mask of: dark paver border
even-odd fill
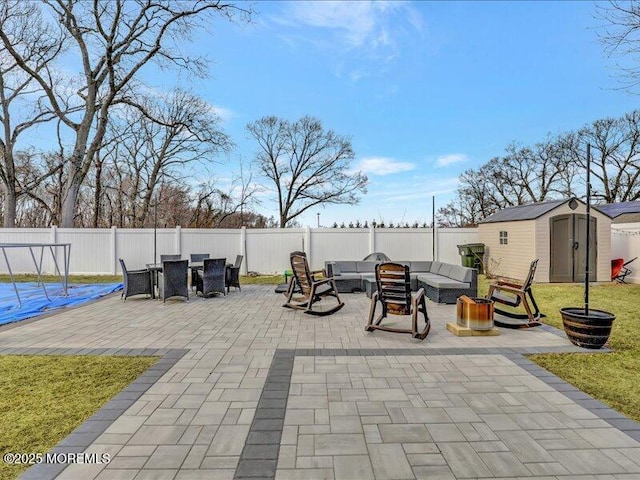
[[[233,480],[275,479],[277,464],[294,361],[296,356],[398,356],[411,355],[415,356],[438,355],[503,355],[527,372],[542,381],[609,424],[640,443],[640,424],[628,418],[531,361],[524,355],[547,353],[594,353],[591,351],[572,346],[552,347],[474,348],[392,349],[277,349],[273,358],[267,378]],[[561,332],[556,328],[549,328]]]
[[[89,418],[55,446],[49,453],[77,453],[82,452],[87,448],[101,435],[154,384],[190,350],[186,349],[152,349],[76,348],[1,348],[0,355],[45,355],[86,356],[90,355],[109,356],[160,356],[159,360],[151,366]],[[53,479],[66,468],[69,464],[53,464],[43,463],[32,466],[19,477],[23,480],[36,480]]]

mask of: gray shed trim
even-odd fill
[[[629,213],[640,213],[640,201],[628,201],[602,205],[598,205],[597,208],[600,211],[606,214],[612,218],[615,218],[621,215]]]
[[[491,215],[478,223],[493,223],[532,220],[536,219],[568,202],[572,199],[568,199],[554,200],[543,202],[520,205],[503,209]],[[593,209],[610,217],[606,212],[602,212],[598,206]],[[583,204],[584,202],[576,198],[575,200]]]

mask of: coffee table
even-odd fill
[[[377,283],[375,278],[363,278],[362,281],[363,290],[364,290],[366,295],[368,298],[372,298],[373,292],[374,294],[377,290]]]

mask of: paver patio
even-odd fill
[[[406,335],[383,332],[364,333],[369,302],[363,294],[344,295],[345,307],[333,316],[318,318],[280,307],[284,299],[267,286],[247,286],[225,298],[193,299],[188,303],[129,299],[123,304],[117,296],[0,332],[0,353],[76,353],[157,354],[166,357],[58,447],[58,451],[110,453],[111,463],[62,466],[41,465],[28,470],[23,478],[116,479],[339,478],[343,479],[486,478],[640,479],[640,426],[530,363],[521,353],[581,350],[550,329],[504,330],[496,337],[455,337],[444,328],[455,316],[454,306],[427,304],[433,327],[427,339],[419,343]]]

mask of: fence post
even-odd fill
[[[308,225],[305,229],[304,234],[304,250],[307,255],[308,261],[310,266],[312,265],[311,248],[311,231],[309,226]]]
[[[57,243],[57,226],[53,225],[51,227],[50,238],[50,242],[54,244]],[[55,268],[53,264],[53,260],[51,260],[50,265],[51,265],[50,270],[51,272],[52,270],[55,274]],[[58,247],[54,247],[54,250],[57,256],[58,251]],[[45,271],[45,269],[42,270]]]
[[[242,226],[240,232],[240,254],[243,255],[244,260],[242,264],[241,271],[242,275],[246,275],[248,271],[248,260],[246,248],[246,226]]]
[[[432,258],[432,261],[435,261],[439,259],[439,255],[440,231],[434,225],[432,228],[432,233],[434,241],[434,245],[433,250],[434,254],[434,258]]]
[[[112,254],[111,261],[111,273],[116,276],[117,273],[117,261],[118,257],[117,250],[117,227],[112,225],[111,230],[111,250]]]
[[[369,226],[369,254],[374,253],[375,251],[375,230],[373,226]]]
[[[178,254],[182,254],[181,247],[181,228],[180,226],[176,226],[175,231],[175,252]]]

